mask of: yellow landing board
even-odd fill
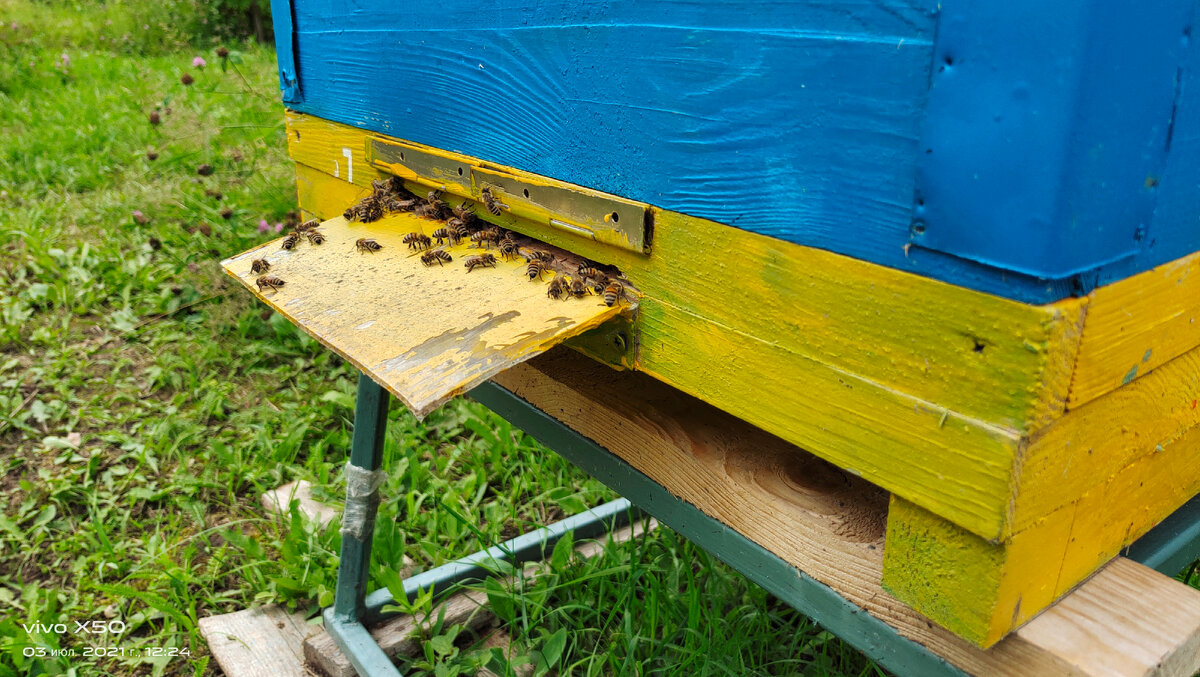
[[[324,222],[320,228],[327,241],[317,246],[304,239],[288,252],[276,240],[222,262],[226,271],[253,291],[259,298],[387,388],[420,417],[499,372],[623,312],[628,307],[608,307],[596,296],[565,300],[549,299],[546,294],[550,275],[540,282],[524,277],[524,261],[506,262],[496,253],[496,266],[465,269],[465,258],[485,252],[465,244],[443,247],[454,259],[448,264],[427,266],[401,239],[414,230],[429,234],[443,224],[400,213],[369,224],[351,223],[340,217]],[[281,288],[259,290],[250,266],[259,257],[271,264],[267,274],[285,281]],[[375,240],[382,248],[374,252],[359,252],[355,244],[361,237]]]

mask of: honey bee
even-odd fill
[[[588,287],[583,281],[582,279],[574,278],[571,283],[568,291],[571,296],[576,298],[580,298],[591,293],[590,289]]]
[[[318,230],[313,229],[305,232],[305,234],[310,243],[314,245],[319,245],[324,243],[325,239],[324,235]]]
[[[489,266],[494,267],[496,262],[495,258],[492,254],[489,253],[480,255],[470,256],[465,259],[464,265],[467,269],[468,273],[472,271],[474,268],[482,266]]]
[[[583,264],[578,267],[577,273],[580,278],[587,279],[597,279],[602,277],[601,272],[596,268]]]
[[[381,250],[382,246],[373,239],[361,238],[356,241],[355,246],[356,250],[363,253],[374,252]]]
[[[502,254],[505,260],[510,260],[516,258],[518,248],[514,240],[505,239],[501,241],[499,246],[501,254]]]
[[[489,212],[497,216],[501,215],[502,211],[509,208],[498,199],[494,197],[489,187],[484,187],[481,191],[481,198]]]
[[[547,297],[555,299],[562,299],[567,292],[567,288],[568,286],[564,278],[560,276],[556,276],[551,282],[547,290]]]
[[[614,279],[610,279],[607,285],[603,291],[603,298],[606,305],[611,307],[621,299],[627,300],[625,287],[621,283]]]
[[[352,205],[346,209],[343,213],[343,217],[348,221],[353,221],[357,219],[358,215],[358,205]]]
[[[284,286],[285,284],[284,280],[274,276],[264,275],[257,278],[255,281],[260,293],[263,292],[264,288],[270,288],[278,292],[278,288]]]
[[[436,262],[440,265],[453,261],[451,255],[442,249],[437,249],[435,250],[428,251],[421,255],[421,261],[424,265],[429,266]]]
[[[419,198],[403,199],[391,197],[384,202],[385,209],[390,212],[408,212],[413,210],[422,203]]]
[[[314,229],[320,225],[320,220],[315,218],[304,222],[296,226],[295,231],[302,232]]]
[[[529,260],[525,272],[526,276],[531,280],[536,278],[540,280],[543,273],[546,269],[544,263],[539,259],[534,258]]]
[[[422,235],[420,232],[411,232],[403,236],[402,243],[406,244],[409,249],[416,249],[418,245],[419,239]]]
[[[480,247],[487,247],[488,243],[494,244],[499,238],[499,233],[494,229],[487,229],[478,231],[470,235],[471,242]]]
[[[380,201],[368,197],[360,206],[358,212],[359,220],[366,223],[375,221],[383,217],[384,211]]]
[[[427,209],[425,210],[428,216],[436,219],[443,220],[449,218],[452,214],[451,209],[447,203],[441,199],[441,192],[433,190],[428,192],[426,200]]]
[[[299,243],[301,236],[298,232],[293,232],[284,238],[281,244],[282,249],[287,250],[291,250]]]
[[[446,227],[435,229],[431,234],[432,238],[436,240],[436,244],[442,245],[446,239],[451,239],[451,233]]]
[[[263,258],[262,258],[252,260],[251,272],[254,274],[264,273],[270,269],[270,263]]]
[[[471,203],[464,201],[462,204],[452,209],[453,214],[464,223],[469,222],[476,217]]]

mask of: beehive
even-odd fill
[[[736,3],[465,2],[451,7],[280,0],[273,4],[291,157],[295,160],[301,207],[330,219],[388,175],[478,201],[487,186],[513,207],[493,221],[590,259],[619,267],[643,292],[636,314],[568,342],[613,366],[640,370],[847,469],[890,492],[884,586],[928,617],[981,646],[990,645],[1052,603],[1200,489],[1200,252],[1200,50],[1191,42],[1192,3],[979,2],[940,7],[931,0],[778,4],[752,11]]]

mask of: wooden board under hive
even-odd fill
[[[623,302],[608,306],[596,295],[560,300],[548,298],[546,289],[556,273],[546,272],[544,281],[527,279],[524,260],[505,260],[497,252],[462,243],[442,247],[453,259],[448,263],[423,264],[420,250],[408,247],[402,240],[410,232],[429,234],[445,224],[409,214],[392,214],[369,224],[350,222],[340,216],[324,222],[319,229],[326,241],[318,246],[303,238],[290,250],[283,249],[278,239],[223,261],[225,270],[273,308],[386,387],[420,417],[443,403],[507,368],[630,310]],[[270,266],[266,274],[284,281],[281,287],[259,289],[251,262],[263,258]],[[494,255],[494,265],[480,266],[468,272],[464,264],[468,256]],[[355,244],[364,238],[376,241],[381,249],[361,251]]]

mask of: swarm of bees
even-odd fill
[[[445,222],[428,235],[414,230],[400,239],[426,267],[454,262],[453,257],[445,248],[469,241],[469,248],[485,252],[466,256],[462,260],[467,274],[478,268],[496,268],[497,255],[485,250],[496,249],[505,261],[524,258],[523,274],[531,281],[541,281],[549,274],[547,298],[559,300],[600,297],[605,305],[611,307],[623,301],[630,302],[629,288],[619,275],[613,276],[596,264],[585,262],[576,266],[558,258],[541,244],[485,221],[476,214],[470,200],[454,207],[448,204],[440,191],[431,190],[423,198],[409,191],[398,177],[372,182],[372,192],[344,211],[346,220],[367,223],[378,220],[388,213],[410,212],[418,216]],[[325,242],[325,236],[319,231],[320,221],[313,219],[297,225],[281,242],[282,249],[292,250],[305,239],[314,246]],[[250,266],[260,293],[267,288],[276,291],[286,283],[278,277],[264,274],[271,268],[266,259],[255,259]],[[480,192],[480,201],[490,214],[498,216],[509,208],[488,185]],[[354,250],[364,254],[378,252],[384,247],[375,240],[364,237],[355,241]]]

